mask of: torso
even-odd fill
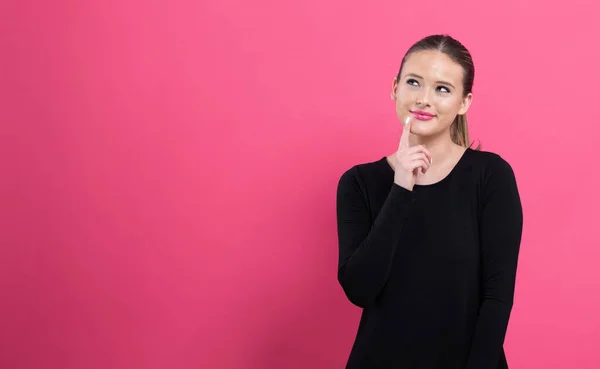
[[[356,337],[346,369],[374,369],[407,368],[436,369],[440,368],[461,369],[466,365],[480,307],[482,286],[481,282],[480,223],[483,200],[487,196],[486,183],[493,178],[492,171],[510,180],[502,159],[496,154],[461,148],[451,160],[449,155],[434,175],[415,184],[410,212],[400,222],[402,231],[391,259],[389,273],[374,302],[364,308]],[[364,204],[364,218],[375,224],[388,199],[394,178],[394,171],[387,156],[380,160],[355,166],[352,170],[356,179],[357,192],[361,194],[361,202],[356,199],[356,204]],[[495,369],[507,369],[503,347]],[[496,181],[503,179],[496,176]]]
[[[379,296],[377,303],[364,310],[354,350],[347,369],[406,367],[415,367],[417,361],[421,368],[454,368],[464,367],[467,356],[467,344],[473,331],[479,300],[478,205],[477,176],[468,175],[473,166],[472,156],[466,155],[463,161],[453,158],[442,165],[437,173],[414,186],[415,206],[403,227],[406,231],[402,235],[392,265],[388,279]],[[370,215],[375,220],[386,200],[395,172],[390,166],[386,168],[385,161],[361,167]],[[450,170],[441,170],[451,166]]]

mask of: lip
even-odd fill
[[[430,113],[418,110],[413,110],[415,111],[411,111],[411,112],[416,119],[424,121],[430,120],[434,118],[436,116],[435,115]]]

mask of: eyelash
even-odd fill
[[[447,91],[441,91],[444,93],[449,93],[450,91],[448,87],[443,86],[439,86],[437,87],[442,88],[446,90]],[[407,84],[408,84],[412,86],[411,82],[413,82],[413,81],[417,83],[419,83],[414,79],[409,79],[408,81],[407,79]]]

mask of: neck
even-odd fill
[[[447,158],[451,158],[452,156],[460,147],[453,142],[452,141],[449,135],[442,135],[435,137],[427,136],[429,137],[424,137],[415,135],[411,135],[410,140],[410,146],[425,145],[427,149],[432,155],[433,163],[441,164]]]
[[[409,137],[409,146],[425,145],[429,152],[431,153],[433,162],[430,168],[444,168],[454,161],[452,160],[464,152],[465,148],[456,144],[452,141],[448,131],[448,135],[441,135],[433,137],[431,136],[424,137],[415,135],[414,134]],[[387,160],[392,169],[395,169],[395,153],[387,156]]]

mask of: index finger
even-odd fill
[[[409,116],[405,118],[405,122],[402,134],[400,140],[399,147],[400,149],[404,149],[409,148],[409,140],[411,125],[411,117]]]

